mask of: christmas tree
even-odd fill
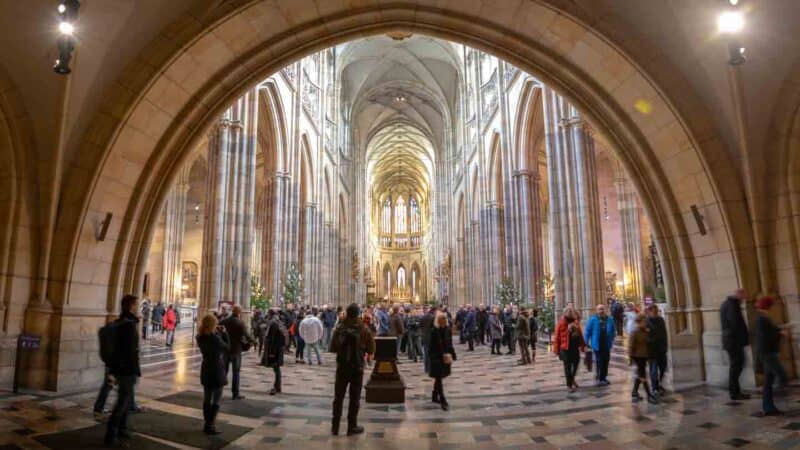
[[[258,276],[253,272],[250,277],[251,295],[251,308],[265,311],[270,308],[271,299],[266,294],[266,290],[262,285]]]
[[[510,278],[506,277],[496,286],[496,297],[499,304],[503,306],[511,303],[518,304],[520,303],[521,297],[520,291]]]
[[[298,269],[296,264],[292,263],[287,271],[284,282],[284,290],[283,295],[285,304],[295,303],[299,303],[302,290],[302,277]]]

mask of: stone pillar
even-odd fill
[[[165,213],[166,217],[163,247],[163,256],[161,295],[160,299],[166,305],[179,303],[183,300],[182,289],[182,248],[184,236],[187,201],[187,194],[189,187],[189,174],[191,167],[190,162],[181,169],[175,184],[168,194],[165,207]]]
[[[550,204],[550,223],[551,253],[557,311],[561,310],[565,304],[572,303],[582,311],[585,318],[596,304],[605,302],[604,276],[598,190],[597,185],[594,143],[586,124],[576,109],[548,87],[543,92]]]
[[[632,298],[637,301],[642,301],[643,297],[644,264],[640,224],[640,211],[636,194],[625,174],[621,164],[617,163],[616,177],[615,181],[618,201],[618,207],[620,214],[621,232],[623,251],[623,285],[625,298]]]
[[[540,204],[539,199],[539,179],[538,174],[534,174],[528,171],[519,171],[514,174],[515,187],[519,201],[517,217],[517,222],[519,226],[519,251],[521,263],[521,283],[520,287],[529,302],[536,303],[542,300],[540,284],[544,273],[542,244],[543,240]]]
[[[210,133],[208,153],[208,177],[206,191],[206,216],[203,239],[202,266],[203,273],[200,300],[201,313],[216,308],[219,301],[225,300],[242,306],[245,310],[249,310],[251,260],[253,232],[256,161],[256,149],[257,97],[255,92],[248,92],[233,105],[214,126]]]

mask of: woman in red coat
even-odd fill
[[[163,319],[163,327],[166,332],[166,347],[172,347],[177,320],[176,312],[173,305],[169,305],[168,310],[167,310]]]
[[[580,361],[580,352],[585,349],[585,345],[577,314],[573,308],[566,308],[562,317],[557,324],[554,336],[553,351],[563,362],[566,382],[569,391],[573,392],[579,387],[575,381],[575,377]]]

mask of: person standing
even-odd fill
[[[233,400],[245,399],[240,394],[240,374],[242,358],[243,345],[249,346],[253,340],[247,331],[244,323],[241,319],[241,305],[235,305],[232,309],[231,315],[219,322],[220,326],[224,327],[229,338],[229,351],[226,365],[227,371],[232,372],[232,384],[231,382]]]
[[[421,356],[422,358],[420,327],[420,311],[415,309],[413,310],[409,310],[406,316],[404,325],[408,339],[408,359],[416,363]]]
[[[647,318],[642,314],[639,314],[634,320],[635,326],[628,336],[628,352],[630,364],[635,366],[634,377],[634,383],[631,395],[633,404],[641,401],[641,397],[639,393],[639,387],[643,384],[647,397],[648,403],[654,404],[659,403],[649,385],[646,371],[648,356],[649,358]]]
[[[463,319],[463,332],[464,338],[468,345],[468,351],[474,351],[474,343],[477,331],[478,330],[476,314],[474,307],[472,305],[468,305],[466,311],[466,313]]]
[[[563,363],[567,388],[572,393],[579,387],[575,380],[580,360],[580,352],[585,349],[585,343],[580,328],[580,324],[576,319],[577,315],[572,308],[566,308],[563,313],[562,317],[557,324],[553,338],[553,352]]]
[[[322,341],[322,345],[324,349],[329,347],[333,329],[336,323],[337,319],[336,313],[330,305],[326,304],[323,307],[322,317],[321,319],[324,329],[324,335]]]
[[[399,305],[394,305],[392,309],[392,313],[389,319],[389,335],[397,338],[396,342],[397,348],[397,354],[399,357],[401,346],[401,341],[405,333],[404,324],[403,318],[400,313],[400,309]]]
[[[349,400],[347,422],[347,436],[364,433],[364,428],[358,425],[357,420],[360,403],[364,366],[366,361],[370,360],[375,351],[375,343],[370,333],[359,318],[359,308],[357,304],[353,303],[347,307],[345,319],[338,324],[333,333],[331,341],[330,352],[336,353],[337,368],[336,369],[331,431],[333,436],[338,436],[345,392],[349,389]]]
[[[300,335],[305,344],[305,357],[308,365],[312,365],[312,350],[316,355],[318,365],[322,365],[322,361],[319,349],[319,347],[322,342],[324,334],[324,327],[322,321],[312,314],[310,314],[301,321],[299,328]]]
[[[137,380],[141,375],[139,359],[139,336],[138,332],[139,320],[136,314],[138,310],[138,300],[136,296],[126,294],[121,301],[121,313],[115,324],[113,356],[107,361],[108,372],[112,382],[118,386],[118,394],[116,402],[108,422],[104,441],[107,446],[119,446],[119,439],[129,439],[131,435],[128,429],[127,419],[133,400]]]
[[[452,362],[456,360],[456,354],[452,342],[452,332],[448,325],[447,317],[444,314],[440,313],[436,315],[435,326],[431,332],[428,350],[431,360],[431,364],[429,376],[434,379],[434,383],[432,397],[432,402],[440,404],[441,408],[445,411],[449,410],[449,405],[444,394],[442,380],[450,375]]]
[[[424,370],[426,374],[430,372],[430,356],[428,350],[431,332],[435,325],[435,319],[437,312],[436,306],[432,307],[425,313],[420,321],[420,329],[422,344],[423,354]]]
[[[222,327],[218,326],[218,319],[212,314],[207,314],[201,321],[196,339],[197,343],[202,355],[200,378],[204,391],[203,404],[204,434],[215,435],[220,433],[215,426],[215,419],[219,409],[224,387],[227,383],[227,371],[230,347],[229,336]]]
[[[484,304],[481,302],[476,313],[477,327],[477,345],[484,345],[486,337],[487,328],[488,322],[488,312]]]
[[[501,347],[501,343],[503,336],[503,327],[501,321],[499,308],[495,305],[492,309],[488,319],[488,335],[491,342],[491,355],[502,355]]]
[[[376,325],[378,332],[378,336],[388,336],[390,333],[390,325],[389,316],[386,309],[387,308],[385,304],[381,304],[377,310],[375,315],[376,321]]]
[[[725,300],[720,307],[720,317],[722,332],[722,341],[723,347],[728,354],[730,362],[729,373],[729,395],[731,400],[748,400],[751,396],[742,392],[739,379],[745,363],[745,357],[744,348],[749,346],[749,331],[740,306],[746,295],[744,290],[740,289]]]
[[[503,326],[504,332],[504,339],[506,340],[508,347],[507,355],[512,355],[516,353],[516,329],[518,318],[518,313],[515,307],[510,307],[509,305]]]
[[[531,358],[528,345],[530,340],[530,328],[527,309],[521,307],[519,317],[518,317],[516,329],[517,333],[517,339],[521,358],[519,362],[520,365],[526,365],[531,364]]]
[[[169,305],[169,306],[163,318],[163,329],[166,333],[165,343],[167,347],[172,347],[174,339],[174,334],[177,323],[176,314],[173,305]]]
[[[659,316],[659,309],[656,305],[652,304],[647,307],[647,312],[648,316],[647,320],[648,334],[649,371],[651,384],[654,394],[662,395],[666,392],[663,386],[663,381],[667,366],[668,339],[666,325],[664,319]]]
[[[275,395],[281,392],[281,367],[284,362],[284,351],[288,342],[288,333],[285,326],[274,309],[270,309],[268,313],[268,323],[264,340],[264,350],[261,361],[261,365],[272,368],[274,372],[274,385],[268,394]]]
[[[596,360],[596,386],[606,386],[610,384],[607,378],[610,355],[615,336],[615,328],[614,321],[607,316],[605,305],[599,304],[596,308],[596,314],[591,316],[586,323],[586,328],[584,336],[584,341],[590,346]]]
[[[777,378],[780,387],[785,387],[789,379],[780,361],[780,341],[782,336],[786,336],[787,332],[777,327],[769,317],[769,311],[773,305],[775,300],[771,297],[766,296],[759,298],[757,305],[758,314],[755,324],[755,332],[757,344],[757,355],[762,365],[764,374],[762,400],[762,411],[764,416],[781,416],[786,414],[775,406],[773,395],[773,385]]]
[[[161,301],[158,301],[152,309],[152,333],[162,332],[162,323],[165,312],[164,306]]]
[[[142,303],[141,309],[142,339],[147,339],[150,326],[152,308],[148,300],[144,299]]]
[[[618,336],[622,336],[623,332],[623,324],[625,313],[623,304],[619,300],[614,299],[610,307],[611,314],[614,320],[615,324],[615,328]]]
[[[536,354],[536,347],[538,340],[539,323],[538,322],[538,310],[534,307],[531,312],[531,315],[529,319],[530,336],[531,354],[531,363],[535,360]]]
[[[295,357],[295,363],[305,364],[304,358],[305,342],[299,333],[299,328],[300,324],[305,317],[302,307],[295,316],[295,320],[289,329],[289,334],[292,340],[294,340],[296,346]]]

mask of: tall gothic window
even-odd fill
[[[409,201],[410,212],[411,218],[411,233],[419,233],[421,228],[420,219],[420,213],[418,204],[413,196]]]
[[[386,199],[383,205],[382,218],[382,232],[386,234],[391,234],[391,226],[392,214],[391,201],[388,199]]]
[[[398,268],[397,275],[397,287],[402,289],[406,287],[406,275],[404,267],[402,267],[402,266]]]
[[[402,197],[398,197],[395,207],[395,234],[403,234],[407,233],[407,229],[406,208],[405,202]]]

